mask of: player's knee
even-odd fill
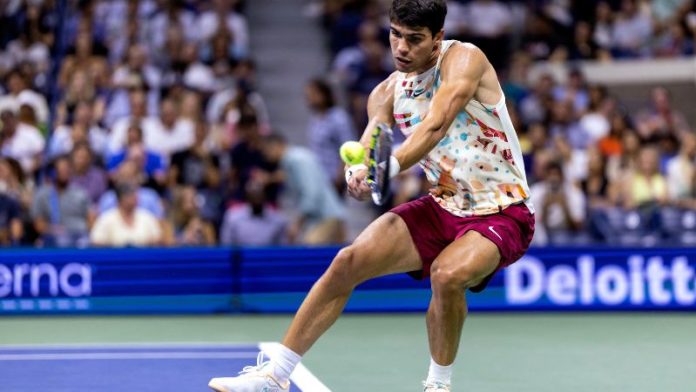
[[[357,256],[358,251],[351,245],[340,250],[334,259],[326,273],[327,277],[335,287],[353,287],[359,283],[357,280],[359,275],[358,257]]]
[[[475,286],[480,279],[479,276],[474,269],[466,267],[459,266],[456,268],[445,266],[440,266],[435,263],[431,269],[431,285],[433,290],[440,291],[448,291],[461,290]]]

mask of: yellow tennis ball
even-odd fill
[[[365,155],[365,150],[364,146],[360,143],[356,141],[348,141],[343,144],[340,148],[339,153],[341,158],[346,164],[353,165],[364,163]]]

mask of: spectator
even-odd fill
[[[694,198],[694,182],[696,179],[696,169],[695,165],[696,157],[696,135],[689,133],[682,134],[680,151],[676,157],[670,159],[667,165],[667,188],[670,200],[678,206],[684,206],[689,204]]]
[[[18,71],[11,71],[6,77],[7,94],[0,96],[0,111],[9,110],[14,112],[18,112],[21,105],[24,104],[29,105],[35,112],[38,122],[42,124],[46,124],[48,120],[48,106],[45,97],[37,92],[31,89],[24,76]]]
[[[72,165],[68,156],[61,156],[56,158],[52,164],[52,171],[50,175],[52,182],[39,188],[34,198],[31,212],[34,220],[34,227],[41,237],[40,241],[43,246],[69,247],[86,246],[88,233],[94,219],[93,213],[90,209],[89,197],[85,191],[71,184],[72,176]]]
[[[356,138],[356,134],[348,114],[341,108],[336,105],[330,86],[322,80],[314,79],[309,82],[305,88],[305,94],[308,105],[312,113],[309,123],[308,130],[309,147],[318,158],[321,166],[336,189],[342,194],[345,186],[344,165],[337,153],[341,145],[345,142]]]
[[[146,48],[141,45],[133,44],[128,50],[127,62],[117,67],[113,74],[112,82],[113,88],[112,96],[106,112],[104,121],[107,126],[113,127],[112,132],[121,137],[123,137],[116,131],[120,128],[123,133],[123,122],[129,123],[135,118],[139,119],[146,118],[147,113],[156,113],[157,106],[159,99],[159,89],[161,85],[161,72],[149,62]],[[149,122],[153,118],[147,117]],[[117,126],[120,119],[121,125]],[[146,130],[149,125],[145,125]]]
[[[212,0],[212,10],[201,13],[197,20],[197,30],[202,41],[208,41],[218,32],[226,29],[232,38],[231,47],[231,53],[233,58],[243,58],[247,56],[249,51],[249,33],[246,20],[243,16],[236,12],[232,6],[232,2],[228,0]]]
[[[335,190],[322,170],[317,159],[308,149],[297,146],[289,145],[282,136],[275,134],[265,138],[263,144],[263,152],[268,160],[279,165],[280,171],[267,176],[264,181],[282,181],[290,203],[296,214],[288,229],[288,237],[290,242],[302,243],[311,245],[334,244],[345,242],[344,209]]]
[[[147,149],[143,141],[143,134],[141,128],[132,124],[128,129],[127,136],[127,143],[125,148],[111,156],[107,162],[106,166],[109,173],[113,173],[124,161],[129,160],[135,163],[138,167],[145,175],[145,183],[149,186],[158,189],[164,185],[166,181],[166,166],[161,155],[151,150]]]
[[[572,149],[583,150],[587,148],[590,140],[591,140],[585,129],[581,126],[575,114],[572,101],[564,100],[554,103],[549,130],[551,137],[560,137],[566,140]]]
[[[108,154],[113,154],[120,151],[127,143],[127,134],[129,129],[132,125],[136,125],[141,129],[142,139],[147,147],[152,147],[154,143],[153,137],[159,132],[162,126],[160,119],[147,114],[147,105],[145,92],[141,90],[134,90],[130,92],[130,102],[131,114],[118,120],[112,128],[108,144]]]
[[[214,245],[216,241],[215,232],[212,225],[201,217],[197,201],[197,196],[196,189],[190,186],[184,186],[179,188],[175,189],[171,208],[170,221],[173,227],[174,233],[175,244],[180,245],[208,245],[206,246]]]
[[[550,74],[544,74],[538,79],[534,85],[533,91],[520,102],[520,115],[524,123],[529,124],[537,122],[541,122],[545,123],[549,117],[553,102],[552,92],[554,88],[555,82],[553,78]]]
[[[627,209],[640,208],[653,208],[658,205],[664,205],[668,199],[668,192],[666,180],[659,170],[659,152],[655,147],[647,146],[639,150],[638,160],[635,171],[631,175],[627,176],[624,184],[618,194],[620,203]]]
[[[97,246],[112,246],[116,247],[131,246],[150,246],[162,244],[163,238],[162,228],[155,215],[143,208],[139,208],[138,193],[138,187],[131,183],[121,183],[116,188],[116,197],[118,204],[116,208],[109,209],[99,215],[90,234],[91,243]]]
[[[133,161],[127,160],[122,162],[112,178],[115,185],[128,184],[137,186],[137,197],[138,207],[142,208],[149,211],[158,219],[164,219],[164,209],[161,198],[153,189],[143,186],[145,175],[139,165]],[[116,193],[112,190],[103,194],[99,201],[99,215],[117,206],[118,202]]]
[[[168,162],[172,154],[185,150],[193,145],[194,139],[194,125],[190,120],[179,117],[180,110],[180,106],[170,99],[166,99],[162,101],[160,109],[160,120],[161,126],[157,128],[147,140],[146,147],[161,156]]]
[[[262,185],[252,181],[247,184],[244,203],[234,204],[226,211],[220,233],[220,242],[224,245],[247,246],[275,246],[285,244],[287,240],[287,218],[280,212],[265,202],[265,197]]]
[[[73,168],[72,184],[86,192],[90,200],[92,205],[96,205],[100,197],[107,190],[107,176],[103,169],[95,164],[91,149],[87,143],[79,143],[74,146],[70,155]]]
[[[2,184],[0,182],[0,247],[19,245],[19,244],[23,234],[23,228],[20,216],[20,205],[18,201],[7,194],[5,192],[2,188]]]
[[[684,115],[679,111],[673,107],[669,91],[663,87],[656,87],[651,92],[651,102],[650,107],[640,112],[636,118],[637,130],[641,139],[645,141],[661,137],[667,135],[676,135],[689,129],[689,127]]]
[[[468,6],[467,12],[468,16],[466,25],[467,29],[466,33],[470,38],[472,43],[478,46],[486,54],[495,68],[502,68],[506,63],[509,46],[509,35],[512,29],[512,13],[509,5],[503,2],[495,0],[473,0]]]
[[[532,200],[536,210],[536,219],[538,223],[534,238],[534,242],[538,245],[555,244],[566,244],[572,241],[573,236],[577,234],[583,227],[586,208],[586,202],[585,195],[574,185],[564,180],[563,170],[561,164],[554,162],[547,166],[545,180],[533,185],[530,191]]]
[[[238,128],[239,141],[232,149],[230,153],[231,169],[230,182],[234,200],[244,200],[244,190],[247,184],[254,176],[263,171],[268,172],[274,172],[277,168],[277,163],[272,163],[266,158],[262,152],[263,139],[259,129],[259,125],[256,117],[252,114],[243,113],[239,121]],[[266,185],[266,199],[269,203],[276,204],[278,195],[278,185],[274,183]]]
[[[613,155],[609,157],[607,172],[610,181],[620,181],[632,175],[637,166],[638,157],[641,145],[640,140],[635,132],[628,130],[622,134],[621,151],[621,155]]]
[[[636,0],[622,0],[621,5],[621,10],[618,14],[613,26],[612,33],[612,50],[615,56],[620,57],[637,57],[646,55],[647,45],[652,35],[652,22],[649,15],[642,11],[639,7]]]
[[[75,107],[70,125],[61,125],[56,128],[52,134],[49,142],[48,153],[49,157],[53,157],[69,153],[73,149],[74,145],[81,143],[88,143],[91,149],[101,158],[103,158],[106,148],[108,137],[106,131],[99,126],[94,120],[93,113],[93,104],[88,101],[79,101]]]
[[[5,110],[0,113],[0,120],[2,124],[2,128],[0,132],[0,155],[13,158],[18,160],[26,174],[33,174],[41,163],[45,141],[39,130],[35,127],[19,122],[15,113],[10,110]]]
[[[198,122],[195,127],[195,131],[193,143],[188,149],[176,153],[172,156],[171,163],[169,172],[170,184],[189,185],[199,188],[204,187],[206,173],[211,166],[216,168],[220,168],[220,160],[218,156],[211,153],[210,149],[206,146],[207,131],[205,122]]]

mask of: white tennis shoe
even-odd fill
[[[450,390],[450,386],[439,382],[423,382],[424,387],[423,392],[451,392]]]
[[[214,378],[210,380],[208,386],[215,391],[220,392],[288,392],[291,383],[287,382],[283,384],[276,380],[270,367],[270,361],[264,361],[264,355],[261,351],[257,358],[257,366],[247,366],[241,371],[239,376],[235,377]]]

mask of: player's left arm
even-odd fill
[[[443,139],[456,116],[474,95],[487,68],[488,62],[481,50],[472,45],[458,45],[451,48],[443,60],[441,67],[442,84],[433,97],[429,111],[417,128],[393,154],[399,164],[400,170],[405,170],[417,163],[427,154]]]

